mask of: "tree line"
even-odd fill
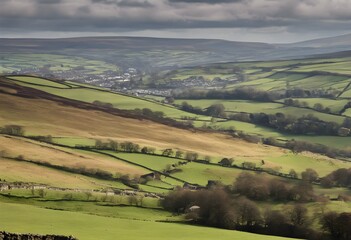
[[[275,101],[279,99],[290,98],[318,98],[316,97],[325,98],[334,98],[337,96],[338,92],[334,90],[314,89],[309,90],[297,87],[283,91],[265,91],[251,87],[244,86],[231,90],[208,90],[188,89],[181,92],[175,92],[173,95],[174,98],[179,99],[222,99],[233,100],[237,99],[244,100],[250,100],[262,102],[270,102]]]

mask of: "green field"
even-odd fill
[[[260,112],[268,114],[284,113],[285,115],[289,115],[293,116],[297,118],[305,116],[312,114],[316,117],[324,121],[341,123],[345,120],[343,116],[337,116],[316,111],[314,109],[310,109],[294,107],[286,106],[281,103],[263,102],[258,102],[246,100],[217,100],[207,99],[199,100],[179,99],[174,102],[179,105],[184,101],[191,105],[195,107],[199,107],[205,109],[214,104],[221,104],[225,107],[225,111],[228,114],[241,112],[244,113],[260,113]],[[325,107],[329,107],[335,111],[340,111],[348,101],[346,100],[332,100],[326,99],[325,102],[321,99],[298,99],[301,101],[305,101],[311,104],[314,103],[322,103]]]
[[[26,205],[16,204],[0,203],[0,222],[2,230],[23,233],[33,232],[43,234],[55,234],[72,235],[83,240],[93,240],[100,239],[113,240],[117,238],[126,240],[131,239],[185,239],[193,240],[196,239],[215,239],[220,235],[222,240],[239,238],[245,240],[286,239],[245,233],[235,231],[223,230],[212,228],[198,227],[181,224],[162,223],[151,221],[145,221],[106,217],[97,216],[73,212],[44,209]],[[142,215],[147,217],[144,211]]]
[[[121,158],[147,167],[158,171],[163,171],[167,166],[168,165],[177,164],[177,163],[182,160],[177,159],[160,156],[149,155],[143,154],[123,153],[117,153],[106,151],[108,153]]]
[[[66,55],[52,54],[37,54],[1,53],[0,56],[0,74],[6,74],[23,69],[32,69],[45,68],[55,73],[55,72],[70,71],[75,70],[79,67],[79,71],[84,72],[87,74],[101,74],[107,71],[120,71],[119,67],[113,64],[108,63],[104,61],[95,60],[91,60],[86,58],[80,57],[75,57]]]
[[[308,106],[308,107],[313,108],[315,104],[319,103],[323,105],[324,108],[329,108],[333,114],[339,114],[340,112],[349,101],[345,99],[336,99],[318,98],[293,98],[291,99],[297,100],[301,103],[302,102],[306,102]],[[279,101],[282,102],[285,100],[283,99]]]
[[[58,88],[69,88],[67,85],[52,81],[47,80],[42,78],[35,77],[21,76],[15,76],[13,77],[8,77],[9,79],[16,80],[27,83],[38,85],[53,87]]]
[[[212,131],[190,130],[179,129],[149,121],[122,117],[100,111],[81,109],[43,99],[23,99],[15,94],[7,94],[1,93],[4,113],[0,118],[1,124],[24,124],[27,138],[30,134],[37,135],[52,135],[54,143],[65,145],[66,147],[3,134],[0,137],[0,150],[5,150],[0,158],[0,178],[10,182],[17,181],[46,184],[50,186],[66,188],[60,190],[46,189],[46,196],[40,196],[40,190],[22,189],[14,189],[0,192],[0,222],[1,230],[26,233],[74,235],[80,239],[212,239],[241,239],[246,240],[285,239],[268,236],[196,226],[187,224],[182,215],[174,215],[161,209],[159,200],[172,189],[177,186],[182,186],[184,182],[206,186],[209,180],[215,180],[232,186],[239,174],[248,170],[220,166],[216,163],[224,157],[233,158],[235,166],[241,166],[243,162],[250,162],[263,169],[286,173],[293,169],[298,173],[299,177],[306,168],[314,168],[321,178],[339,168],[351,168],[351,163],[311,153],[293,154],[290,150],[242,141],[231,136]],[[131,110],[137,108],[148,108],[154,111],[163,111],[166,116],[176,119],[186,116],[199,118],[193,124],[198,127],[205,124],[215,129],[235,129],[262,137],[274,137],[282,141],[292,139],[309,141],[342,148],[351,147],[351,137],[309,136],[282,134],[271,129],[244,122],[215,119],[211,122],[211,117],[193,114],[182,111],[173,106],[161,104],[155,101],[111,92],[81,84],[66,82],[61,83],[33,77],[15,77],[11,82],[40,90],[69,99],[90,103],[97,100],[110,103],[116,108]],[[279,112],[297,117],[312,114],[325,121],[343,122],[345,116],[322,113],[312,109],[284,106],[283,100],[269,103],[239,100],[215,100],[186,100],[189,104],[205,109],[213,104],[222,103],[225,107],[228,114],[237,112],[254,113],[262,112],[272,114]],[[76,145],[95,145],[96,138],[105,141],[114,140],[119,142],[131,141],[142,146],[155,147],[157,155],[167,148],[178,150],[199,152],[199,160],[208,155],[211,159],[211,164],[188,162],[184,165],[178,165],[183,159],[154,155],[108,151],[93,152],[88,150],[74,149]],[[322,78],[306,74],[275,73],[275,71],[284,71],[285,65],[291,63],[277,64],[270,72],[270,76],[246,82],[262,89],[269,90],[284,88],[287,81],[296,86],[303,85],[313,89],[318,81],[326,82],[325,88],[331,81],[346,83],[349,78],[341,76],[331,79],[329,75]],[[336,114],[347,103],[347,99],[302,98],[312,107],[317,102],[331,108]],[[312,186],[318,194],[335,197],[341,194],[349,194],[349,190],[344,188],[323,189],[317,184]],[[264,209],[275,208],[282,211],[292,203],[261,201],[258,205],[262,213]],[[330,209],[350,209],[350,204],[337,202],[323,204]],[[153,172],[162,172],[160,179],[140,178],[140,176]],[[306,204],[310,211],[317,212],[323,203],[316,202]],[[261,173],[271,178],[275,178],[295,184],[301,181]],[[248,74],[254,76],[268,73],[254,71],[248,62]],[[49,109],[51,114],[43,115],[43,108]],[[214,77],[215,67],[207,75]],[[33,102],[32,108],[25,106],[29,102]],[[224,69],[217,73],[227,75]],[[133,194],[139,203],[133,203]],[[175,170],[168,175],[167,170]],[[105,171],[104,175],[96,170]],[[178,105],[184,100],[177,100]],[[47,132],[40,132],[43,127]],[[88,169],[90,175],[83,171]],[[69,167],[64,169],[56,167]],[[349,114],[348,109],[344,114]]]
[[[278,103],[267,103],[257,102],[246,100],[223,100],[217,99],[219,100],[213,99],[192,100],[186,99],[180,99],[175,101],[176,104],[180,105],[183,103],[181,102],[186,102],[191,105],[195,107],[200,107],[201,109],[205,109],[214,104],[223,104],[225,108],[225,111],[229,113],[234,112],[247,112],[249,113],[264,112],[268,110],[275,109],[279,110],[278,109],[283,107],[285,105]]]
[[[278,166],[277,169],[282,172],[287,173],[292,169],[299,173],[303,172],[306,168],[310,168],[315,169],[320,176],[326,176],[331,172],[340,168],[351,168],[351,162],[345,161],[345,162],[337,160],[331,159],[325,159],[311,156],[307,156],[291,154],[287,154],[287,155],[279,157],[275,157],[269,158],[265,160],[266,164],[269,163],[275,164]]]

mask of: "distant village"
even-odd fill
[[[45,68],[23,68],[17,71],[13,71],[12,74],[20,75],[21,74],[30,74],[37,75],[42,77],[60,79],[93,85],[108,89],[112,91],[125,93],[137,96],[154,95],[154,96],[169,97],[174,89],[181,89],[197,87],[213,89],[214,88],[222,88],[229,84],[233,84],[239,80],[234,76],[230,79],[215,78],[210,81],[205,79],[201,76],[192,76],[182,80],[169,80],[155,86],[146,88],[142,86],[143,77],[143,73],[139,70],[133,67],[128,68],[122,72],[109,70],[99,74],[93,73],[91,69],[80,68],[78,67],[68,70],[62,71],[54,71],[44,67]]]

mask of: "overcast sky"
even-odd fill
[[[0,0],[0,37],[44,37],[101,36],[107,35],[126,36],[140,36],[190,38],[210,38],[243,41],[270,42],[293,42],[310,39],[351,33],[351,0],[78,0]]]

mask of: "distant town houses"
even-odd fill
[[[129,67],[122,71],[118,71],[108,70],[100,73],[100,72],[81,66],[66,70],[52,70],[48,67],[42,67],[24,68],[20,70],[12,72],[12,74],[32,74],[44,77],[61,79],[88,84],[108,89],[112,91],[138,96],[152,95],[156,96],[167,97],[171,96],[172,91],[176,89],[182,89],[196,87],[206,88],[211,89],[222,88],[229,84],[232,84],[239,81],[234,74],[231,78],[223,79],[218,77],[211,80],[206,79],[201,76],[191,76],[186,79],[180,80],[176,80],[168,79],[163,83],[151,88],[138,88],[138,84],[142,79],[142,75],[139,70],[133,67]]]

